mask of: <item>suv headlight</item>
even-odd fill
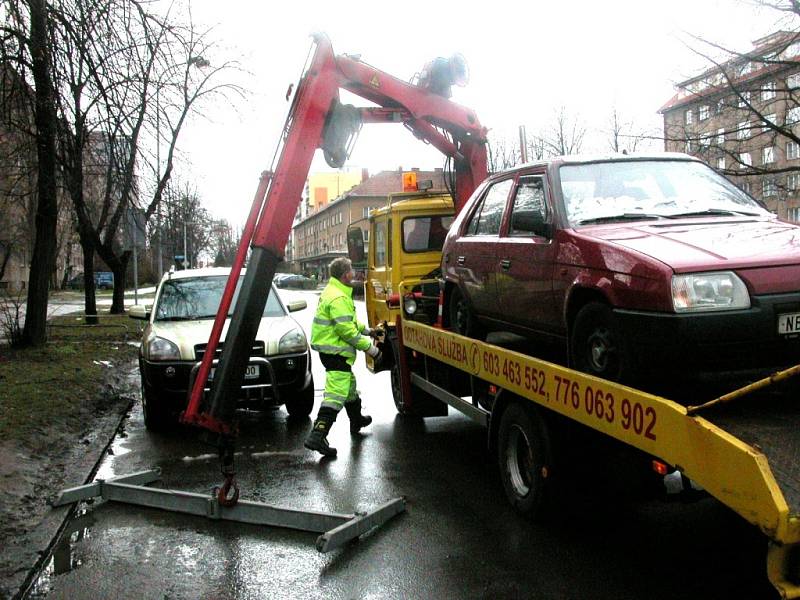
[[[157,361],[176,360],[180,360],[180,351],[176,344],[166,339],[159,337],[153,337],[148,343],[146,347],[146,358]]]
[[[285,353],[302,352],[306,350],[307,346],[306,338],[303,332],[299,329],[293,329],[282,336],[279,342],[278,351],[280,353]]]
[[[750,307],[750,298],[746,287],[742,280],[734,273],[729,271],[721,272],[699,273],[681,275],[674,275],[672,279],[672,295],[674,310],[679,313],[715,311],[739,309],[745,309]]]

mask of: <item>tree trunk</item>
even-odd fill
[[[32,60],[32,70],[35,83],[35,116],[38,169],[37,176],[38,200],[35,220],[36,224],[36,234],[30,268],[25,324],[22,336],[22,345],[43,345],[46,340],[46,330],[49,284],[56,262],[56,242],[58,207],[56,195],[55,130],[56,125],[54,93],[50,70],[51,64],[47,30],[47,0],[29,0],[31,21],[30,38],[30,49]]]
[[[110,310],[111,314],[125,314],[124,299],[126,280],[126,276],[130,253],[126,251],[122,255],[118,260],[109,265],[114,275],[114,284],[112,305]]]
[[[90,245],[81,243],[83,255],[85,301],[85,320],[86,324],[98,324],[96,302],[96,293],[94,275],[94,250]]]

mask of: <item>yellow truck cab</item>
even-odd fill
[[[451,197],[446,194],[432,194],[424,192],[405,192],[390,195],[387,205],[371,212],[369,218],[367,251],[356,247],[360,233],[355,226],[348,235],[351,259],[355,266],[364,265],[365,269],[364,277],[365,299],[369,325],[374,327],[385,322],[392,326],[400,312],[399,290],[410,290],[421,280],[438,277],[441,260],[441,249],[448,230],[453,220],[453,205]]]

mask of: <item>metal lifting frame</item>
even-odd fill
[[[405,499],[395,498],[366,513],[340,514],[282,508],[262,503],[240,500],[233,506],[226,506],[219,502],[216,490],[210,495],[165,489],[144,487],[160,478],[160,469],[154,469],[105,480],[98,480],[92,483],[64,490],[51,500],[51,505],[55,507],[100,497],[104,500],[136,505],[205,517],[214,520],[225,520],[251,524],[264,525],[321,533],[316,542],[317,551],[324,553],[337,548],[385,522],[405,510]]]

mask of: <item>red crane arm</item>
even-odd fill
[[[326,129],[337,114],[340,89],[345,89],[380,106],[355,109],[351,107],[350,115],[357,113],[359,122],[403,122],[418,136],[453,159],[456,176],[455,207],[457,212],[487,174],[485,142],[486,131],[472,111],[426,89],[397,79],[349,56],[334,56],[329,39],[317,34],[314,54],[297,88],[283,131],[277,163],[273,165],[271,182],[261,181],[237,256],[245,256],[247,246],[251,247],[250,257],[211,390],[209,407],[203,407],[203,392],[214,355],[214,351],[205,353],[183,420],[230,438],[233,433],[231,426],[236,400],[278,262],[283,259],[283,253],[316,149],[325,145]],[[239,277],[239,268],[231,271],[208,348],[216,348]]]

